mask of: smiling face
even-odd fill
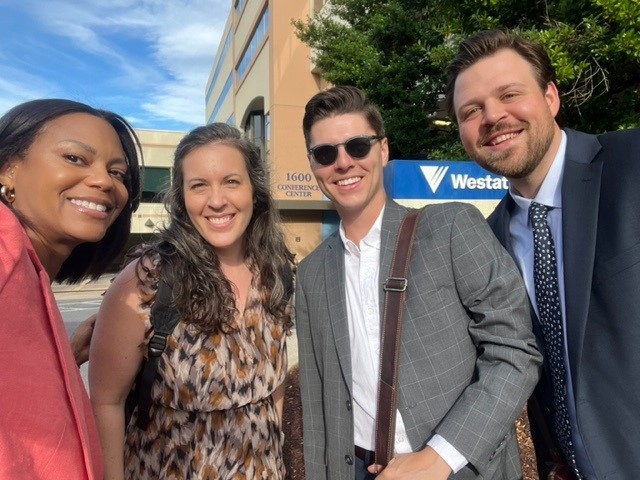
[[[361,159],[354,159],[345,151],[344,146],[338,147],[338,159],[331,165],[323,166],[310,159],[312,171],[320,188],[326,196],[332,200],[345,225],[358,218],[372,225],[384,205],[386,196],[383,185],[383,168],[388,162],[388,146],[386,137],[372,143],[370,154]],[[341,144],[354,137],[376,135],[363,114],[357,113],[335,115],[318,121],[310,129],[310,147],[322,144]]]
[[[481,59],[461,73],[456,80],[454,91],[454,106],[459,125],[461,140],[468,155],[481,166],[497,174],[504,175],[516,184],[518,179],[532,180],[539,187],[551,164],[559,146],[561,135],[555,120],[560,105],[557,89],[552,82],[542,92],[530,64],[513,50],[504,49],[488,57]]]
[[[236,260],[245,258],[244,236],[253,214],[253,189],[242,154],[238,149],[221,143],[212,143],[194,149],[185,156],[182,165],[184,179],[183,185],[186,210],[193,225],[200,234],[214,249],[218,256]]]
[[[55,118],[44,125],[23,157],[10,160],[0,173],[0,181],[15,191],[15,200],[10,206],[24,218],[27,231],[38,253],[45,251],[66,255],[78,244],[86,242],[97,242],[103,238],[108,228],[116,219],[126,204],[129,196],[123,180],[128,169],[121,143],[113,127],[103,119],[84,113],[72,113]]]

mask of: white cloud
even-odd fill
[[[67,38],[76,48],[93,55],[112,66],[114,73],[112,82],[131,92],[142,111],[131,116],[138,118],[149,117],[180,122],[190,126],[204,123],[204,90],[231,4],[230,0],[91,0],[77,1],[47,0],[46,4],[41,0],[27,0],[22,3],[44,28],[60,37]],[[137,42],[145,42],[147,48],[130,47]]]
[[[154,45],[156,62],[169,72],[171,81],[158,86],[152,102],[145,104],[144,108],[158,116],[174,115],[185,123],[202,124],[205,120],[205,106],[204,93],[208,77],[226,20],[230,4],[228,0],[203,0],[191,2],[166,2],[164,14],[158,17],[163,19],[162,24],[149,32],[154,38],[150,41]],[[185,3],[196,4],[192,11],[185,7]]]
[[[58,91],[55,86],[48,83],[35,76],[33,76],[18,69],[10,68],[0,68],[0,116],[14,106],[25,101],[37,98],[56,96]]]

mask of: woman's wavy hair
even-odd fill
[[[94,279],[104,273],[125,247],[130,233],[131,219],[140,202],[140,167],[142,163],[142,152],[138,138],[133,129],[125,119],[112,112],[93,108],[85,104],[65,99],[39,99],[17,105],[0,118],[0,170],[6,164],[15,159],[23,159],[37,136],[49,122],[64,115],[75,113],[84,113],[103,119],[113,127],[121,143],[128,166],[124,181],[129,197],[129,201],[101,240],[94,243],[84,243],[77,246],[62,265],[54,280],[60,282],[76,283],[88,277]],[[16,211],[16,215],[24,225],[28,225],[29,220]],[[24,194],[33,195],[33,191]]]
[[[186,157],[197,148],[212,144],[221,144],[237,149],[242,155],[253,189],[254,203],[253,214],[245,233],[246,258],[253,273],[259,273],[263,307],[289,330],[292,323],[288,307],[289,295],[286,278],[290,272],[293,256],[286,246],[278,212],[271,194],[269,174],[257,148],[235,128],[224,123],[213,123],[193,130],[184,137],[176,148],[172,170],[172,180],[164,199],[171,222],[158,232],[158,241],[148,249],[149,253],[156,252],[160,254],[162,270],[169,269],[162,275],[172,287],[174,305],[182,314],[184,321],[195,325],[202,331],[212,333],[232,331],[232,321],[238,312],[231,283],[222,273],[217,255],[211,246],[195,228],[190,219],[185,206],[183,165]]]

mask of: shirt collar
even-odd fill
[[[386,206],[383,206],[376,220],[369,231],[361,241],[361,244],[369,247],[380,248],[381,244],[381,228],[382,220],[385,209]],[[346,237],[346,236],[342,220],[339,227],[339,235],[346,249],[358,251],[360,249],[353,242]]]
[[[539,190],[534,199],[528,199],[519,195],[511,184],[509,187],[509,193],[517,205],[517,206],[527,211],[532,201],[554,208],[561,208],[562,202],[561,188],[565,159],[566,147],[567,141],[565,132],[561,130],[561,141],[558,150],[551,166]]]

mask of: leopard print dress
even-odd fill
[[[280,421],[271,394],[284,380],[287,371],[286,332],[264,309],[254,275],[242,319],[234,333],[204,334],[188,323],[180,322],[169,338],[152,391],[151,422],[145,431],[135,426],[137,414],[135,410],[126,432],[125,459],[125,478],[138,480],[151,479],[180,480],[185,479],[217,479],[226,480],[283,479],[286,474],[282,459],[282,441]]]

